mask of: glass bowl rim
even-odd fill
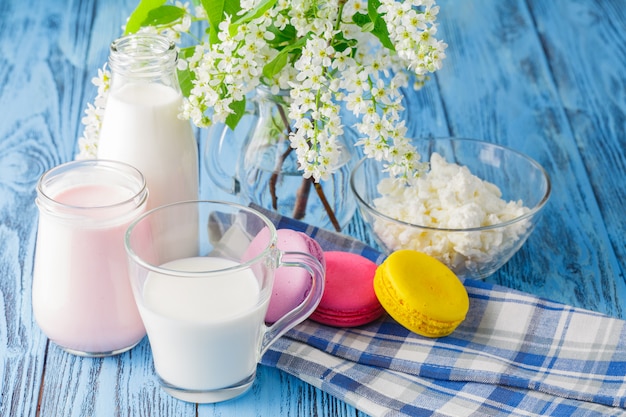
[[[376,216],[388,221],[402,226],[422,229],[427,231],[438,232],[477,232],[504,228],[527,219],[531,218],[543,208],[549,199],[552,187],[550,179],[546,171],[537,161],[523,153],[506,146],[477,139],[448,137],[446,138],[431,138],[415,139],[427,142],[460,142],[472,143],[478,145],[492,147],[514,155],[524,160],[539,171],[546,184],[546,189],[543,195],[537,204],[530,208],[528,212],[504,222],[491,225],[468,228],[440,228],[412,223],[393,218],[377,210],[363,199],[362,195],[357,192],[355,181],[355,174],[360,167],[368,160],[372,160],[372,163],[379,163],[383,162],[371,158],[365,157],[358,161],[353,168],[350,177],[350,187],[352,192],[357,200],[359,205]]]

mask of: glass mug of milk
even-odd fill
[[[127,259],[124,244],[124,235],[129,223],[145,211],[148,192],[142,174],[132,166],[120,162],[101,160],[84,160],[62,164],[44,173],[38,182],[36,203],[39,209],[39,218],[33,280],[32,303],[35,319],[42,331],[57,345],[73,354],[99,357],[121,353],[133,347],[145,336],[145,330],[134,300],[130,284]]]
[[[162,388],[173,397],[189,402],[212,403],[231,399],[245,392],[254,382],[258,361],[271,344],[288,330],[308,317],[318,305],[323,292],[325,270],[318,260],[309,254],[281,251],[276,247],[277,237],[275,226],[259,212],[241,205],[215,201],[187,201],[159,207],[144,214],[130,225],[125,238],[134,295],[149,338],[156,372]],[[311,288],[301,303],[269,327],[264,320],[272,291],[275,269],[280,266],[305,268],[311,276]],[[248,251],[251,240],[257,236],[253,245],[255,256]],[[178,218],[178,223],[172,226],[171,218]]]

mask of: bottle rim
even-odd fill
[[[110,48],[109,65],[113,71],[140,76],[151,76],[162,72],[164,68],[175,67],[178,60],[178,52],[175,44],[164,36],[150,33],[139,33],[122,37],[115,40],[111,43]]]

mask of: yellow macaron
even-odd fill
[[[427,337],[441,337],[451,334],[465,318],[469,308],[469,299],[465,288],[458,278],[445,264],[426,254],[412,250],[401,250],[393,252],[377,269],[374,280],[374,290],[383,308],[399,323],[411,331]]]

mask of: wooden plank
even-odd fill
[[[257,373],[257,380],[250,390],[243,396],[223,403],[202,405],[198,406],[198,417],[223,416],[270,416],[274,415],[287,416],[320,416],[329,417],[366,416],[347,404],[300,380],[274,368],[259,366]]]
[[[451,131],[455,136],[475,137],[508,145],[539,160],[552,178],[553,193],[543,216],[551,221],[541,222],[522,250],[498,273],[488,280],[531,292],[570,304],[620,316],[619,299],[624,290],[624,285],[609,285],[620,272],[614,253],[610,249],[608,235],[565,113],[532,18],[524,1],[510,0],[495,2],[481,0],[458,3],[444,0],[440,2],[441,36],[449,43],[446,64],[437,77]],[[554,7],[553,15],[565,20],[568,14],[555,10],[568,8],[565,1]]]
[[[162,393],[154,374],[149,346],[146,339],[136,347],[127,353],[113,357],[99,359],[81,358],[66,353],[54,345],[50,346],[46,363],[46,370],[40,408],[40,416],[85,416],[128,415],[126,416],[149,415],[156,416],[161,415],[196,416],[196,405],[182,402]]]
[[[568,121],[593,188],[593,195],[588,197],[596,199],[610,240],[605,246],[615,251],[619,265],[618,272],[603,282],[604,298],[614,291],[619,291],[619,299],[626,299],[624,288],[626,261],[626,224],[622,210],[626,204],[626,112],[626,50],[623,37],[626,32],[626,11],[623,1],[563,1],[545,2],[532,0],[530,4],[532,12],[550,68],[554,75],[555,84]],[[624,305],[618,303],[615,310],[618,316],[625,317]]]
[[[0,415],[35,416],[47,341],[33,321],[31,305],[31,292],[37,211],[34,203],[36,182],[43,172],[60,161],[56,143],[56,132],[51,131],[51,123],[59,112],[54,77],[44,61],[51,45],[46,35],[54,35],[50,17],[60,15],[60,6],[49,7],[47,13],[32,13],[26,8],[4,3],[0,12],[0,39],[12,40],[10,44],[4,40],[0,68],[0,112],[2,119],[0,126],[0,214],[0,366],[1,384]]]

